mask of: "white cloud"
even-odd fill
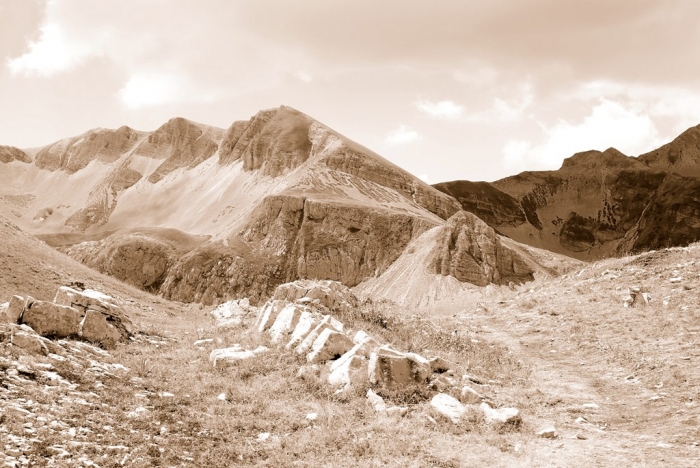
[[[401,145],[411,143],[422,139],[422,136],[417,132],[409,127],[404,125],[400,125],[398,129],[388,134],[384,141],[386,144],[394,146],[395,145]]]
[[[451,120],[456,120],[460,118],[464,110],[463,106],[457,104],[449,100],[445,100],[437,102],[433,102],[425,100],[414,101],[413,105],[432,118]]]
[[[430,184],[430,178],[428,174],[422,174],[418,175],[418,177],[419,179],[428,184]]]
[[[558,168],[564,159],[578,152],[593,149],[602,151],[612,146],[628,155],[637,155],[655,148],[661,144],[657,127],[648,114],[625,106],[619,102],[603,99],[581,123],[577,124],[562,121],[550,127],[541,125],[547,136],[543,143],[536,145],[524,140],[510,140],[503,148],[503,162],[508,169],[549,170]]]
[[[313,79],[313,77],[309,72],[301,70],[296,72],[295,75],[299,80],[306,83],[310,83]]]
[[[196,89],[183,73],[154,72],[139,72],[132,75],[120,91],[119,95],[123,103],[128,107],[134,109],[155,106],[177,102],[210,102],[216,98],[213,94],[203,94]]]
[[[515,122],[523,118],[525,111],[532,105],[534,97],[530,83],[522,83],[518,86],[520,95],[514,99],[507,100],[500,98],[494,98],[492,107],[484,111],[469,114],[466,119],[471,122],[496,123],[511,122]]]
[[[75,68],[80,65],[88,58],[101,55],[101,47],[108,34],[106,32],[99,36],[87,41],[72,38],[60,24],[52,22],[47,22],[40,27],[41,33],[37,42],[30,42],[28,46],[29,50],[18,58],[8,59],[7,64],[12,74],[16,75],[21,74],[28,76],[42,76],[46,77]]]

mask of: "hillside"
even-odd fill
[[[700,177],[698,161],[700,132],[699,126],[689,129],[672,142],[637,158],[627,156],[612,148],[603,152],[591,151],[577,154],[565,160],[560,169],[555,171],[527,172],[491,183],[462,181],[447,182],[435,185],[437,189],[455,197],[465,210],[475,213],[500,233],[522,243],[585,260],[592,260],[672,246],[680,246],[700,240],[700,225],[696,214],[700,208]]]

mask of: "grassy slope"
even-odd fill
[[[375,414],[362,395],[333,396],[324,382],[314,377],[296,378],[297,369],[304,362],[290,354],[271,353],[224,370],[214,370],[207,360],[210,349],[238,343],[253,347],[266,341],[243,327],[227,331],[215,328],[202,309],[162,300],[98,274],[39,243],[2,220],[0,300],[6,300],[11,293],[27,292],[39,298],[51,298],[56,286],[67,281],[81,281],[123,299],[144,333],[135,342],[113,351],[113,360],[131,367],[130,378],[106,380],[99,391],[76,375],[80,392],[95,391],[105,406],[50,405],[52,417],[93,429],[85,438],[100,445],[119,443],[129,448],[125,466],[513,466],[693,466],[698,455],[698,396],[699,383],[697,334],[700,328],[695,308],[699,298],[695,284],[700,271],[700,247],[659,252],[633,258],[606,260],[560,280],[547,280],[484,299],[455,316],[425,318],[387,303],[365,305],[354,317],[341,317],[351,328],[362,328],[402,349],[441,355],[457,362],[458,371],[481,376],[489,386],[474,386],[500,406],[516,406],[522,410],[524,423],[520,429],[498,430],[484,426],[476,413],[461,427],[427,418],[435,415],[418,405],[405,417],[393,419]],[[655,300],[647,308],[623,309],[621,304],[626,286],[636,284],[648,285]],[[101,466],[116,466],[125,456],[82,447]],[[561,435],[556,441],[536,438],[535,431],[553,422]],[[217,341],[206,348],[193,347],[193,340],[210,336]],[[143,405],[149,412],[132,420],[124,415]],[[682,284],[668,283],[674,269],[685,279]],[[99,429],[106,420],[116,430],[108,434]],[[583,410],[582,403],[597,402],[598,410]],[[156,396],[162,390],[175,394],[171,399]],[[319,414],[313,423],[304,418],[311,411]],[[56,436],[51,443],[67,443],[67,437]],[[271,433],[266,442],[258,442],[260,433]],[[29,396],[43,403],[47,396],[38,394]],[[591,423],[574,422],[581,415]],[[22,431],[21,424],[7,426]],[[669,295],[668,307],[661,301]]]

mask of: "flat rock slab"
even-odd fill
[[[22,318],[22,322],[36,331],[39,335],[59,337],[79,336],[80,326],[83,316],[79,311],[72,307],[64,306],[42,301],[35,301],[30,307],[24,311]]]
[[[98,342],[106,349],[113,349],[122,338],[122,335],[116,327],[109,323],[107,316],[100,312],[88,310],[85,315],[80,327],[80,336],[89,341]]]
[[[449,395],[442,393],[437,393],[431,400],[430,405],[435,411],[451,420],[455,424],[459,423],[467,408],[457,399]]]

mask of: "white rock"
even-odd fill
[[[280,311],[279,314],[270,328],[269,331],[272,343],[277,343],[281,341],[283,337],[292,332],[295,328],[301,316],[303,309],[294,304],[289,304]]]
[[[371,389],[368,389],[366,396],[369,402],[374,408],[378,412],[384,412],[387,408],[386,404],[382,398],[378,395]]]
[[[318,418],[318,414],[314,412],[310,413],[308,413],[305,418],[305,419],[310,421],[314,421]]]
[[[331,329],[335,331],[341,331],[333,325],[333,318],[329,315],[324,315],[320,322],[304,339],[295,349],[295,352],[299,354],[306,354],[311,348],[313,344],[318,337],[323,331],[327,329]]]
[[[298,322],[292,333],[290,341],[286,344],[285,349],[291,349],[297,347],[312,330],[317,326],[320,321],[320,317],[308,311],[302,312]]]
[[[225,393],[222,393],[217,396],[218,401],[219,400],[222,401],[226,401],[227,397]]]
[[[472,388],[468,386],[463,386],[460,393],[460,399],[462,403],[467,404],[476,404],[480,402],[484,397]]]
[[[515,408],[505,408],[493,409],[486,403],[482,401],[480,408],[484,414],[485,420],[488,424],[502,423],[503,424],[516,421],[519,416],[519,410]]]
[[[12,296],[9,302],[5,311],[10,323],[17,323],[20,321],[22,314],[24,310],[25,302],[25,298],[21,296]]]
[[[202,339],[196,340],[193,344],[193,346],[201,346],[207,344],[213,343],[214,339],[212,338],[208,338],[210,339]]]
[[[254,350],[244,350],[238,345],[233,347],[221,349],[216,349],[211,352],[209,359],[215,367],[222,367],[238,361],[251,358],[259,354],[267,352],[268,348],[260,346]]]
[[[537,432],[537,436],[543,438],[548,438],[552,439],[557,437],[557,433],[555,427],[552,426],[544,428]]]
[[[430,404],[432,408],[442,415],[446,417],[456,424],[458,423],[466,411],[466,407],[460,403],[457,399],[449,395],[442,393],[438,393],[431,399]]]
[[[587,410],[595,410],[599,408],[599,407],[600,406],[595,403],[586,403],[582,405],[582,409]]]
[[[353,348],[353,342],[344,334],[329,328],[324,330],[321,333],[314,342],[310,351],[307,356],[307,360],[312,363],[323,362],[339,358]]]
[[[264,433],[260,433],[257,438],[258,443],[259,442],[263,442],[269,439],[271,435],[270,433],[266,432]]]

